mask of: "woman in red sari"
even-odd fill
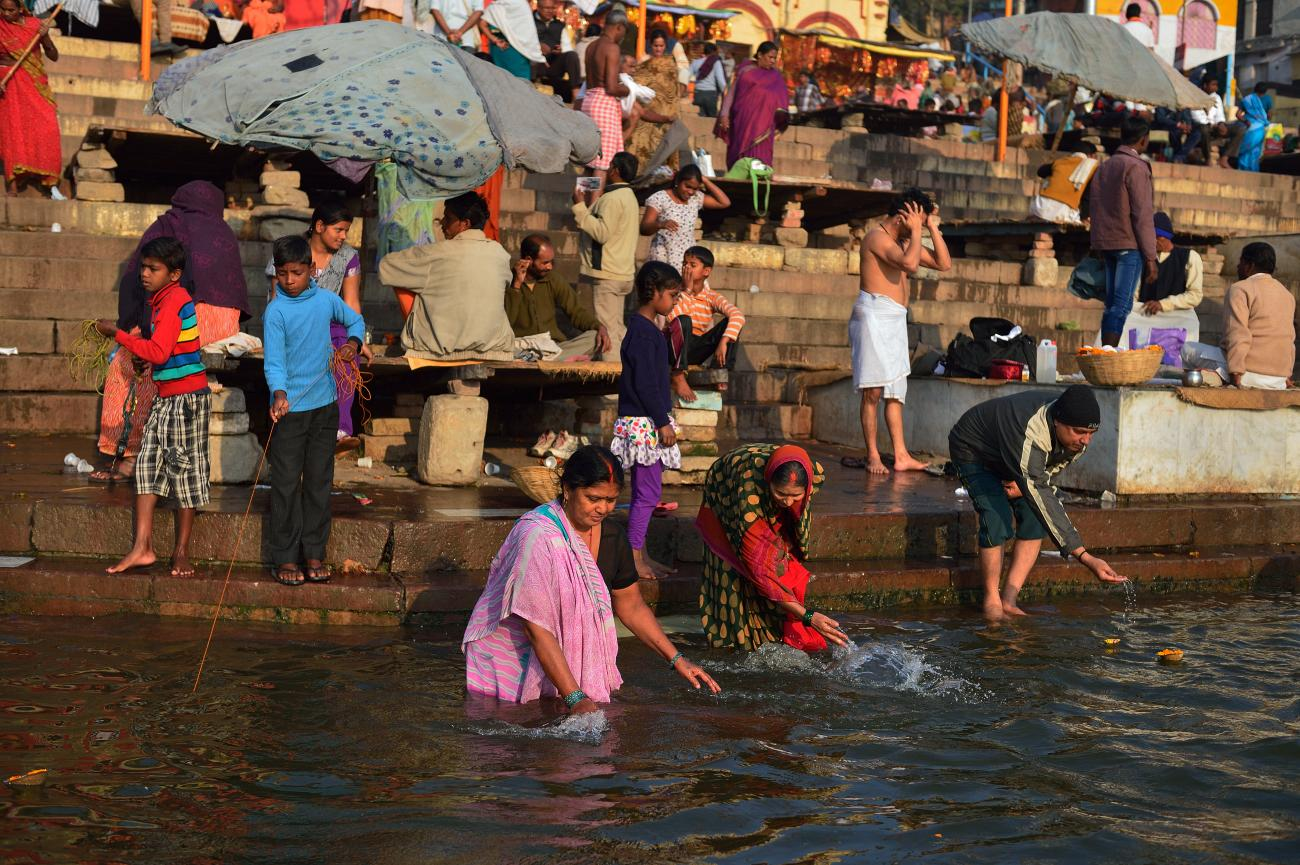
[[[789,93],[783,72],[778,68],[779,48],[773,42],[764,42],[759,47],[754,61],[737,65],[733,81],[724,99],[715,128],[715,134],[728,142],[726,167],[731,168],[742,157],[755,157],[770,167],[773,158],[775,138],[788,124]]]
[[[54,61],[58,59],[57,49],[41,21],[27,14],[20,0],[0,0],[0,79],[8,74],[17,60],[34,40],[40,42],[28,54],[0,93],[0,157],[3,161],[8,192],[15,193],[33,183],[48,188],[56,185],[61,171],[61,142],[53,95],[44,70],[44,57]]]
[[[810,574],[804,565],[811,526],[810,500],[822,481],[823,473],[803,449],[792,445],[745,445],[719,458],[708,472],[697,524],[705,544],[704,567],[700,600],[702,622],[710,646],[753,651],[766,642],[780,641],[808,652],[826,649],[827,642],[845,646],[848,640],[835,621],[806,603],[806,592]]]

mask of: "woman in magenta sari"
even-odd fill
[[[754,61],[741,63],[737,66],[732,84],[724,99],[714,133],[728,142],[727,168],[743,157],[757,158],[769,167],[772,163],[776,135],[788,125],[789,93],[783,72],[778,68],[779,47],[771,42],[764,42],[759,47]]]
[[[511,531],[494,560],[486,586],[474,608],[462,642],[468,692],[512,703],[523,703],[545,698],[562,698],[570,713],[595,712],[623,683],[616,664],[618,650],[615,617],[697,689],[704,685],[716,694],[720,689],[710,676],[686,658],[665,635],[640,593],[630,547],[621,527],[603,521],[614,510],[623,482],[622,465],[607,448],[585,445],[565,463],[560,496],[523,516]]]

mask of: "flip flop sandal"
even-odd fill
[[[332,574],[330,567],[326,563],[318,567],[307,567],[304,572],[305,580],[311,583],[326,583],[330,581]]]
[[[305,581],[302,571],[295,566],[291,567],[274,567],[270,569],[271,577],[281,584],[288,586],[301,586]]]
[[[130,480],[132,477],[113,470],[102,469],[92,472],[88,477],[89,482],[110,485]]]
[[[859,469],[865,469],[867,465],[866,458],[846,456],[841,458],[841,465],[848,468]]]

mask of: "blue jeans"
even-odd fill
[[[1102,334],[1120,334],[1127,318],[1133,309],[1134,301],[1143,272],[1144,261],[1139,250],[1106,251],[1102,253],[1105,267],[1106,289],[1106,303],[1101,325]]]

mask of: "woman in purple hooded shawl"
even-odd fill
[[[139,248],[157,237],[172,237],[183,243],[188,257],[181,282],[195,302],[201,346],[238,334],[240,322],[250,316],[248,297],[237,238],[224,220],[224,196],[220,189],[208,181],[194,181],[181,186],[171,199],[172,208],[158,217],[142,237],[125,268],[119,284],[118,326],[126,331],[147,336],[149,328],[146,296],[139,277]],[[156,391],[147,367],[137,371],[136,359],[124,348],[118,349],[110,365],[105,382],[100,422],[99,451],[113,459],[110,468],[92,473],[91,480],[106,482],[131,478],[144,428]]]
[[[776,135],[788,125],[789,93],[783,72],[778,68],[779,47],[771,42],[764,42],[759,47],[754,61],[739,65],[723,103],[715,129],[715,134],[727,141],[727,168],[731,167],[743,157],[757,158],[769,167],[772,163]]]

